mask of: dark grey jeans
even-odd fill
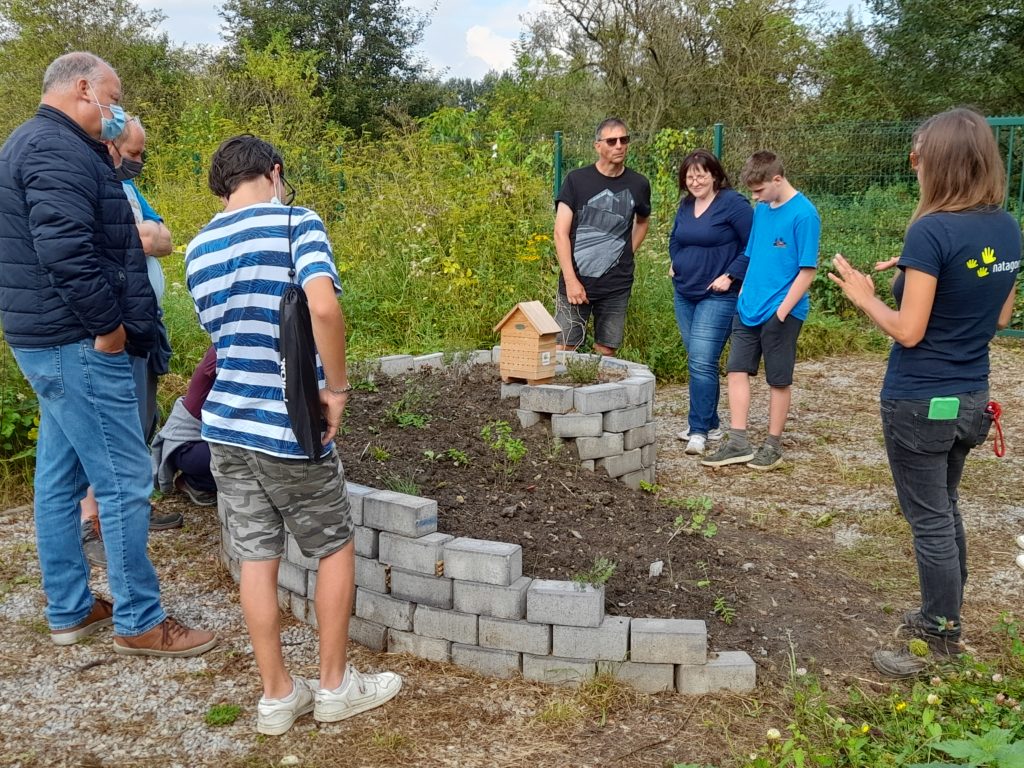
[[[987,390],[957,395],[961,403],[956,419],[928,420],[929,400],[881,400],[881,415],[887,455],[902,512],[911,527],[919,576],[923,615],[937,635],[959,638],[963,589],[968,576],[966,539],[958,504],[958,489],[966,457],[970,450],[985,441],[992,420],[985,410],[988,400]]]

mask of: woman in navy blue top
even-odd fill
[[[989,344],[997,329],[1008,325],[1013,309],[1016,276],[1021,262],[1021,228],[1001,207],[1006,178],[998,146],[984,117],[969,109],[956,109],[932,117],[915,132],[910,159],[919,181],[920,196],[899,258],[877,264],[879,270],[895,266],[901,270],[892,287],[898,309],[892,309],[875,296],[872,278],[853,269],[841,255],[835,255],[833,281],[840,285],[847,297],[894,340],[881,393],[882,424],[888,458],[902,512],[912,529],[921,593],[921,607],[904,613],[900,633],[925,640],[937,655],[961,653],[961,605],[968,572],[966,539],[958,504],[958,489],[968,451],[985,441],[993,418],[988,409]],[[904,649],[875,651],[872,662],[881,673],[895,677],[912,677],[926,668],[928,662]]]
[[[730,182],[717,158],[707,150],[697,149],[684,159],[679,169],[679,189],[683,193],[669,242],[674,293],[675,316],[688,357],[690,407],[687,431],[678,435],[687,441],[686,454],[702,454],[707,438],[720,439],[718,408],[720,391],[719,360],[731,330],[740,283],[745,275],[748,261],[745,252],[754,213],[748,201],[731,188]]]

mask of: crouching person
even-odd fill
[[[362,674],[347,663],[348,628],[354,594],[353,526],[341,462],[333,445],[350,388],[347,382],[344,318],[336,296],[342,291],[323,223],[314,211],[290,206],[294,193],[284,179],[283,160],[271,145],[249,134],[226,140],[213,155],[208,185],[225,206],[187,247],[186,279],[202,323],[217,349],[217,376],[202,410],[202,436],[209,444],[220,503],[225,506],[231,547],[241,562],[241,604],[264,688],[257,710],[257,732],[272,735],[284,734],[300,716],[311,711],[318,722],[335,722],[381,705],[398,694],[403,680],[394,673]],[[307,297],[321,367],[320,400],[326,425],[321,462],[310,462],[299,445],[287,413],[280,370],[278,310],[281,295],[289,284],[293,253],[295,278]],[[289,674],[282,657],[277,590],[279,562],[288,528],[305,556],[320,559],[314,604],[320,633],[320,676],[318,684]]]

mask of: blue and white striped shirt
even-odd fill
[[[217,350],[217,378],[202,410],[202,434],[205,441],[242,447],[285,458],[307,458],[293,434],[285,405],[279,348],[279,308],[281,295],[289,284],[288,207],[273,203],[261,203],[218,215],[189,243],[186,254],[186,280],[202,325],[208,331]],[[297,207],[292,209],[292,248],[296,269],[296,281],[302,286],[321,276],[329,276],[340,295],[341,288],[324,225],[315,212]],[[321,389],[325,383],[318,359]]]

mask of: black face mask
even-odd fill
[[[142,172],[144,165],[142,161],[133,160],[126,158],[122,158],[122,164],[115,169],[115,176],[118,181],[124,181],[134,179]]]

